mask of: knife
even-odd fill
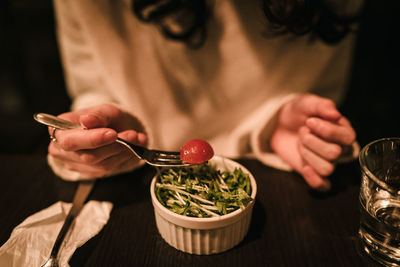
[[[61,245],[65,237],[69,230],[71,225],[74,220],[78,215],[84,205],[85,201],[90,193],[95,183],[94,179],[93,181],[83,181],[79,183],[78,187],[73,200],[73,204],[58,235],[53,246],[50,256],[46,263],[42,266],[57,266],[57,256],[60,250]]]

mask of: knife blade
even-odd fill
[[[74,220],[78,215],[84,205],[85,201],[89,195],[96,181],[83,181],[79,183],[79,184],[74,196],[72,206],[57,237],[53,246],[51,253],[51,257],[57,258],[58,253],[60,249],[62,243],[71,225]]]

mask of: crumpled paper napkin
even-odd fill
[[[13,230],[9,239],[0,249],[0,266],[16,267],[35,266],[40,266],[45,263],[49,256],[56,238],[72,205],[72,204],[59,201],[47,208],[32,215],[27,218]],[[101,202],[92,200],[85,204],[80,213],[73,223],[62,244],[60,253],[58,257],[60,266],[65,267],[69,267],[68,263],[75,250],[81,246],[94,236],[99,233],[108,220],[113,206],[111,202]]]

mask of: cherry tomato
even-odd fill
[[[214,152],[213,149],[209,143],[203,140],[199,139],[192,139],[184,144],[181,148],[180,151],[180,159],[184,162],[191,164],[198,164],[203,163],[209,160],[214,156]]]

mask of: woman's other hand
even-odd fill
[[[335,167],[335,163],[346,150],[355,142],[356,134],[350,123],[337,109],[333,101],[311,94],[306,94],[300,96],[285,104],[281,109],[279,113],[276,128],[273,133],[271,138],[270,145],[271,149],[303,176],[306,182],[313,188],[317,190],[324,191],[329,190],[331,186],[330,182],[326,177],[333,173]]]

